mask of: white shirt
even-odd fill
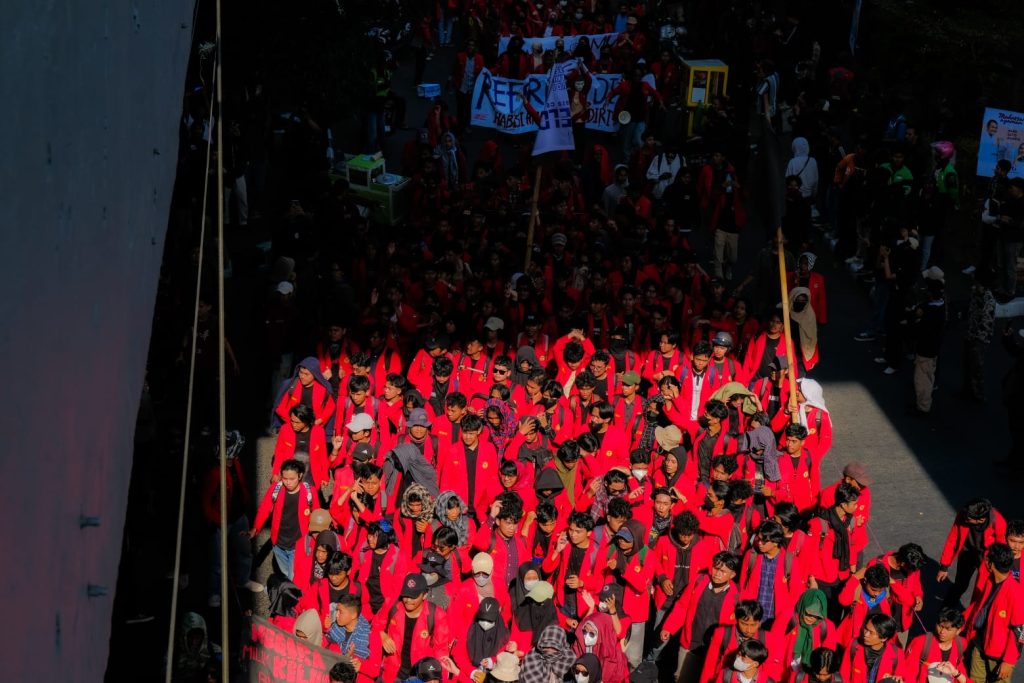
[[[701,388],[706,372],[698,374],[694,373],[690,375],[693,389],[692,393],[690,411],[690,420],[697,420],[699,411],[701,406]]]

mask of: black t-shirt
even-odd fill
[[[301,535],[298,517],[299,500],[302,489],[301,485],[294,493],[290,493],[282,488],[281,494],[285,496],[279,525],[276,546],[286,549],[293,549]]]
[[[777,356],[777,349],[781,337],[773,339],[766,336],[764,350],[760,362],[758,370],[758,377],[762,378],[769,377],[771,368],[770,367],[772,360]]]
[[[303,455],[301,454],[309,455],[310,451],[310,437],[313,430],[308,430],[304,432],[296,432],[295,455]]]
[[[875,666],[880,658],[885,647],[875,650],[869,647],[864,647],[864,653],[865,663],[869,671]],[[877,674],[875,679],[878,680]]]
[[[398,680],[404,680],[409,677],[412,671],[411,653],[416,623],[419,618],[406,615],[404,621],[403,639],[401,653],[401,665],[397,677]],[[427,609],[426,604],[423,609]]]
[[[370,603],[373,612],[378,612],[384,603],[384,597],[381,590],[380,579],[381,565],[384,557],[383,553],[372,552],[371,568],[365,584],[369,595]]]
[[[301,393],[299,403],[313,409],[313,383],[308,386],[301,385]]]
[[[723,603],[728,590],[723,590],[717,594],[710,584],[703,590],[697,604],[691,632],[691,645],[690,650],[705,649],[710,643],[715,626],[719,623]]]
[[[464,444],[463,447],[465,458],[466,473],[468,496],[467,504],[472,508],[475,500],[476,480],[476,467],[479,454],[479,443],[476,448],[471,449]]]
[[[674,572],[671,578],[675,595],[679,596],[687,585],[689,581],[691,558],[694,545],[692,542],[689,547],[685,549],[679,545],[674,543],[676,551],[676,559],[674,567]]]

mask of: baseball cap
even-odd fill
[[[481,552],[475,555],[472,560],[472,569],[473,573],[484,573],[489,575],[492,574],[494,565],[493,559],[489,554]]]
[[[411,427],[414,426],[426,427],[430,428],[431,424],[426,412],[423,408],[415,408],[411,411],[406,424]]]
[[[431,351],[437,349],[442,348],[439,338],[434,336],[431,336],[426,339],[424,343],[424,347],[427,351]]]
[[[503,330],[504,328],[504,323],[502,319],[497,317],[491,316],[493,317],[488,318],[484,325],[484,328],[494,331]]]
[[[425,549],[422,554],[421,562],[419,565],[420,569],[426,572],[436,572],[438,568],[443,568],[445,564],[445,558],[432,549]]]
[[[641,381],[641,378],[638,372],[632,371],[628,371],[623,374],[621,380],[623,385],[634,386],[639,385]]]
[[[859,484],[865,486],[869,486],[874,483],[874,479],[868,473],[864,464],[857,462],[852,462],[844,466],[843,475],[854,480]]]
[[[375,424],[373,418],[367,413],[359,413],[352,416],[346,427],[350,432],[357,432],[374,429]]]
[[[544,581],[540,581],[527,593],[527,597],[537,602],[541,602],[550,599],[554,596],[554,591],[553,586],[548,582]]]
[[[631,543],[635,540],[633,535],[627,526],[623,526],[615,535],[616,538],[621,538],[626,541]]]
[[[419,661],[415,668],[415,673],[417,677],[423,681],[440,680],[442,676],[442,670],[440,662],[436,658],[428,657]]]
[[[359,444],[354,448],[351,456],[353,461],[360,462],[367,462],[373,459],[374,455],[373,447],[368,444],[362,443],[364,444]]]
[[[668,451],[673,449],[679,446],[682,440],[682,434],[680,429],[673,424],[668,426],[660,426],[655,429],[655,438],[657,442],[663,450]]]
[[[324,531],[330,527],[331,522],[331,518],[328,512],[323,509],[316,509],[311,513],[309,521],[309,531],[316,532]]]
[[[418,573],[414,574],[408,574],[403,581],[402,588],[400,594],[400,598],[413,598],[418,597],[427,592],[427,585],[425,579],[421,574]]]
[[[276,287],[277,292],[283,295],[288,295],[294,292],[294,285],[287,281],[281,281]]]
[[[559,232],[555,232],[551,237],[551,242],[554,247],[559,245],[564,246],[567,244],[567,238],[565,234]]]
[[[524,319],[524,326],[528,326],[539,325],[541,324],[536,314],[527,314]]]

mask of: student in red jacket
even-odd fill
[[[404,680],[412,675],[414,664],[424,657],[447,658],[452,644],[447,613],[426,601],[427,587],[423,574],[407,574],[402,580],[398,600],[378,613],[373,623],[373,630],[379,633],[384,654],[382,668],[384,681]]]
[[[781,478],[773,499],[779,502],[786,501],[794,503],[802,513],[807,514],[816,510],[821,490],[820,481],[820,468],[821,458],[803,446],[808,434],[805,426],[797,424],[790,424],[785,429],[785,438],[783,451],[778,460]]]
[[[445,344],[438,336],[431,336],[425,340],[423,348],[419,349],[409,366],[406,376],[411,386],[417,390],[426,398],[431,397],[436,380],[441,379],[436,371],[438,367],[437,362],[439,358],[450,358]],[[451,376],[446,375],[445,379]]]
[[[359,549],[360,556],[357,571],[357,580],[364,588],[366,598],[363,607],[363,614],[369,619],[382,613],[383,608],[394,600],[400,589],[398,582],[401,568],[399,555],[394,528],[388,520],[373,521],[368,525],[365,546]]]
[[[313,357],[307,357],[297,365],[294,376],[283,384],[275,404],[275,416],[282,422],[287,422],[291,408],[300,404],[308,406],[314,413],[315,424],[326,428],[335,412],[335,404],[332,387],[325,377],[321,374],[319,361]]]
[[[317,489],[327,484],[329,477],[329,467],[325,432],[322,426],[314,423],[314,411],[304,404],[297,404],[289,409],[288,422],[280,428],[275,446],[272,471],[278,472],[285,461],[295,459],[306,464],[307,468],[304,480]]]
[[[960,508],[945,542],[939,562],[940,567],[937,577],[939,583],[944,582],[948,576],[950,566],[956,561],[955,581],[946,596],[945,601],[946,606],[956,606],[968,588],[975,573],[981,565],[983,554],[995,542],[1005,542],[1006,523],[1002,516],[987,499],[977,498],[969,501]]]
[[[604,584],[603,565],[598,552],[598,545],[592,537],[595,524],[593,518],[587,513],[575,511],[569,514],[567,528],[558,537],[540,566],[545,575],[551,577],[551,582],[555,590],[555,602],[561,612],[569,618],[566,624],[573,628],[580,617],[587,613],[588,607],[583,599],[584,590],[596,596]]]
[[[1013,554],[1013,563],[1010,574],[1010,580],[1022,584],[1021,575],[1024,553],[1024,520],[1018,519],[1007,522],[1006,529],[1006,542]],[[982,563],[973,593],[974,599],[982,594],[991,578],[986,565]]]
[[[648,382],[650,386],[649,394],[653,395],[657,390],[658,385],[662,378],[668,376],[677,377],[685,362],[685,356],[679,349],[679,336],[677,332],[669,331],[660,334],[657,338],[657,347],[649,353],[643,367],[642,378]]]
[[[471,544],[474,552],[486,552],[494,558],[494,582],[506,585],[515,576],[520,564],[532,557],[519,530],[519,524],[523,517],[522,499],[513,492],[507,492],[500,495],[491,505],[487,519],[482,522]]]
[[[835,490],[842,481],[848,483],[856,488],[859,492],[857,509],[854,514],[855,524],[855,535],[859,544],[865,546],[867,545],[867,525],[870,521],[871,495],[870,487],[874,482],[874,478],[868,474],[865,466],[858,462],[851,462],[844,467],[841,480],[822,490],[819,499],[819,507],[828,508],[834,505]]]
[[[892,613],[899,629],[898,635],[902,645],[906,643],[907,632],[912,624],[913,614],[923,609],[923,590],[921,585],[920,570],[926,559],[922,548],[916,543],[907,543],[895,551],[888,552],[868,562],[868,566],[878,564],[888,570],[890,576],[889,591],[889,600],[892,604]]]
[[[301,539],[297,545],[293,566],[293,581],[298,588],[304,592],[318,579],[324,577],[324,569],[332,553],[341,549],[341,541],[333,531],[329,530],[331,519],[326,510],[319,509],[312,512],[308,525],[308,534]],[[299,611],[308,607],[303,605]]]
[[[677,633],[679,638],[679,653],[674,680],[680,683],[688,683],[697,681],[716,626],[734,623],[735,609],[739,591],[733,582],[740,567],[740,560],[736,555],[724,550],[715,556],[711,567],[706,574],[702,573],[687,588],[660,627],[660,640],[665,644]]]
[[[928,683],[929,672],[933,672],[957,683],[972,683],[966,668],[968,649],[968,642],[960,635],[965,623],[963,612],[957,608],[944,607],[939,612],[933,632],[917,636],[908,645],[906,659],[906,683]]]
[[[781,525],[772,520],[767,520],[758,527],[751,546],[743,560],[739,582],[741,598],[758,601],[763,610],[763,619],[768,629],[777,621],[788,622],[798,600],[806,588],[806,581],[799,564],[784,547],[785,538]],[[762,584],[766,579],[771,581],[771,589],[767,589]]]
[[[769,674],[772,668],[769,649],[766,644],[755,638],[751,638],[741,642],[735,651],[735,656],[729,665],[721,670],[714,680],[718,683],[775,683],[775,679]]]
[[[747,599],[737,602],[734,613],[735,623],[717,627],[710,643],[700,679],[700,683],[710,683],[721,679],[723,673],[731,669],[736,659],[739,646],[749,640],[756,640],[767,647],[769,656],[759,669],[776,681],[780,680],[782,646],[771,631],[763,627],[764,615],[763,608],[756,600]]]
[[[852,541],[853,519],[858,493],[851,485],[844,483],[837,488],[835,497],[836,503],[833,507],[822,510],[808,524],[808,543],[811,548],[805,548],[805,552],[813,553],[814,557],[810,575],[816,582],[817,587],[824,591],[830,598],[830,616],[834,616],[832,609],[838,612],[838,593],[842,582],[848,578],[851,572],[856,570],[857,550]]]
[[[731,352],[734,344],[732,335],[725,331],[718,331],[711,340],[712,353],[708,367],[709,378],[713,387],[716,389],[730,382],[737,382],[746,385],[748,381],[748,377],[743,367],[742,362],[733,357]]]
[[[783,680],[791,682],[800,680],[800,672],[807,669],[808,660],[812,663],[811,671],[820,672],[823,664],[814,661],[814,653],[821,649],[826,649],[832,653],[836,647],[836,628],[827,618],[827,601],[824,593],[817,589],[808,589],[800,597],[792,615],[786,620],[777,620],[773,630],[778,639],[785,644],[780,662],[783,668],[781,673]]]
[[[895,608],[891,599],[889,571],[879,563],[869,566],[863,566],[848,578],[838,596],[839,604],[846,608],[846,616],[839,626],[837,641],[841,647],[847,648],[861,631],[866,615],[873,613],[881,613],[892,616]]]
[[[644,525],[632,518],[617,532],[603,568],[604,583],[616,583],[624,588],[622,611],[630,616],[632,623],[626,648],[626,656],[631,668],[636,668],[642,660],[645,629],[649,613],[650,596],[648,591],[653,565],[646,562],[648,549],[645,544],[646,532]]]
[[[487,504],[482,497],[498,478],[499,460],[493,444],[488,440],[481,438],[484,428],[483,420],[475,414],[468,414],[461,421],[461,432],[459,442],[442,449],[438,466],[438,479],[441,490],[452,490],[467,502],[470,513],[475,517],[477,509]]]
[[[249,538],[254,538],[269,519],[271,523],[271,540],[273,544],[273,550],[278,567],[290,581],[293,576],[293,566],[296,543],[307,534],[311,512],[319,508],[319,498],[315,490],[308,484],[301,481],[305,468],[301,462],[294,460],[287,460],[282,464],[279,472],[280,480],[270,485],[257,511],[253,526],[248,532]]]
[[[335,607],[335,611],[324,633],[328,649],[347,656],[347,661],[354,670],[350,675],[347,683],[371,683],[378,679],[383,655],[380,634],[362,614],[362,600],[358,594],[346,594],[339,597]],[[331,683],[337,679],[333,667],[330,674]]]
[[[376,424],[378,413],[378,400],[370,395],[371,382],[368,377],[360,375],[353,375],[348,380],[347,396],[337,402],[334,424],[336,433],[341,431],[341,426],[349,424],[354,416],[358,414],[366,414],[372,419],[374,424],[371,435],[371,440],[375,443],[379,442],[378,432]]]
[[[993,683],[1008,683],[1020,655],[1022,636],[1024,632],[1024,593],[1020,584],[1010,579],[1014,563],[1013,553],[1006,543],[998,542],[989,546],[985,553],[984,561],[991,578],[986,587],[985,592],[972,602],[966,613],[967,632],[966,637],[973,646],[970,663],[970,676],[972,680]]]
[[[884,683],[886,679],[905,680],[906,675],[905,657],[896,640],[896,625],[891,616],[881,613],[874,613],[867,616],[859,636],[844,653],[840,667],[840,673],[844,683]]]

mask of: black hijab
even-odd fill
[[[500,610],[500,606],[496,598],[488,597],[482,600],[466,635],[466,646],[471,663],[475,666],[479,665],[482,660],[495,657],[508,641],[510,634]],[[495,621],[494,627],[486,631],[479,625],[478,620]]]

